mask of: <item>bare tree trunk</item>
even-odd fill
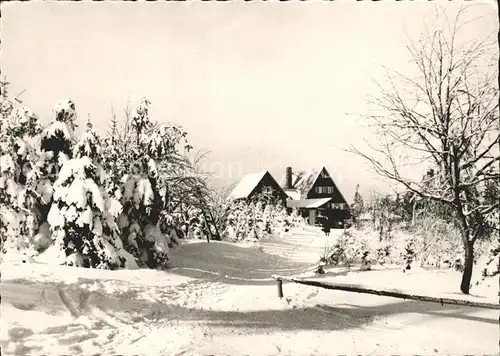
[[[465,250],[465,254],[464,269],[462,277],[461,285],[460,290],[465,294],[469,294],[473,269],[474,253],[474,243],[468,240],[464,245]]]
[[[471,281],[473,269],[474,255],[474,242],[476,241],[470,239],[471,235],[469,225],[466,218],[463,214],[461,208],[456,212],[463,244],[464,248],[464,267],[460,289],[465,294],[469,294],[471,285]]]

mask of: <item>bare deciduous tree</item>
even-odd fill
[[[472,273],[475,241],[488,233],[488,215],[499,210],[499,200],[486,199],[484,192],[487,184],[499,184],[499,101],[497,77],[497,48],[487,40],[459,42],[459,34],[466,31],[466,25],[471,21],[463,21],[466,9],[462,8],[453,20],[449,20],[442,10],[437,14],[445,17],[445,26],[432,31],[427,28],[419,41],[410,41],[407,47],[419,75],[409,76],[390,70],[386,71],[386,83],[380,86],[380,93],[372,102],[375,106],[369,118],[377,142],[367,143],[372,150],[370,154],[354,147],[350,150],[370,161],[377,173],[396,182],[422,198],[449,206],[460,229],[465,255],[465,264],[460,288],[463,293],[469,294]],[[411,165],[422,165],[435,170],[436,174],[429,176],[427,180],[413,179],[407,168]]]

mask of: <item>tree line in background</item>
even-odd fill
[[[366,201],[360,194],[358,185],[351,204],[352,228],[345,230],[332,246],[326,248],[321,258],[321,264],[318,272],[322,273],[324,265],[343,265],[349,267],[359,262],[362,269],[369,270],[373,264],[385,265],[398,264],[408,271],[416,263],[424,267],[438,267],[447,266],[463,272],[466,258],[460,236],[460,227],[448,206],[430,199],[425,199],[410,191],[399,194],[381,194],[373,191]],[[479,283],[486,278],[499,276],[500,243],[498,237],[500,233],[500,220],[496,217],[486,222],[481,219],[478,223],[483,223],[484,232],[478,241],[473,263],[479,267],[481,277],[475,281]],[[485,204],[493,204],[498,201],[499,193],[498,182],[490,181],[485,192]],[[425,181],[429,175],[436,174],[431,170],[421,179]]]

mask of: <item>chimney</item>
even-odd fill
[[[286,170],[286,189],[292,189],[292,167],[287,167]]]

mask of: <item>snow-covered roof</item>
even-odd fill
[[[291,200],[293,199],[287,200],[287,207],[290,208],[318,208],[322,206],[332,200],[332,198],[319,198],[315,199],[311,199]]]
[[[320,173],[324,170],[329,174],[325,166],[320,167],[312,169],[308,171],[302,171],[292,172],[292,189],[287,189],[286,175],[282,176],[279,182],[280,186],[282,187],[289,197],[295,200],[298,199],[305,198],[309,192],[312,188],[314,184],[319,177]],[[335,181],[333,181],[333,178],[330,176],[337,190],[341,197],[347,204],[347,201],[343,195],[341,190]]]
[[[313,169],[306,173],[302,175],[302,176],[296,183],[295,188],[302,192],[303,194],[307,194],[310,190],[316,181],[319,175],[323,168],[322,166],[320,169]]]
[[[247,198],[250,194],[263,178],[268,171],[264,171],[262,172],[254,173],[245,175],[240,181],[229,195],[228,198],[231,199],[238,199]]]
[[[298,200],[301,198],[301,195],[299,191],[297,190],[291,189],[293,190],[288,189],[284,189],[284,191],[291,199]]]
[[[324,168],[324,167],[319,168],[315,168],[308,171],[300,171],[292,173],[292,188],[300,193],[301,197],[302,196],[306,195],[310,190],[316,181],[319,175]],[[280,181],[280,186],[284,188],[288,188],[286,185],[286,175],[284,175]],[[287,190],[290,191],[290,189]]]

